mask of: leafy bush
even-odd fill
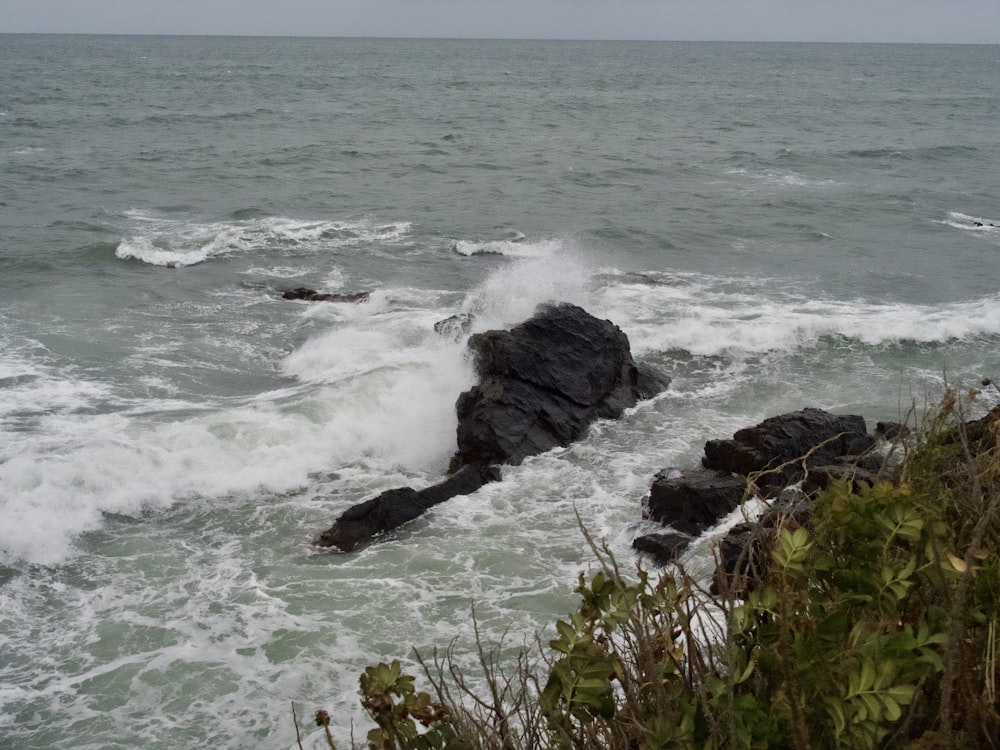
[[[377,726],[367,736],[374,750],[444,748],[655,750],[661,748],[987,748],[1000,744],[997,690],[1000,605],[1000,408],[972,423],[964,417],[969,401],[950,393],[907,444],[892,481],[832,483],[815,497],[809,517],[787,515],[758,544],[755,567],[744,564],[742,578],[721,576],[714,594],[679,570],[624,576],[611,556],[588,539],[598,556],[599,570],[579,580],[580,608],[555,624],[555,639],[522,652],[511,671],[503,671],[490,651],[479,647],[486,695],[476,693],[447,651],[421,663],[435,694],[419,693],[397,662],[370,667],[361,678],[362,704]]]

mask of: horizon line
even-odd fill
[[[605,37],[540,37],[421,36],[349,34],[345,35],[309,34],[274,34],[207,32],[154,32],[134,31],[130,32],[100,31],[0,31],[0,36],[73,36],[197,38],[291,39],[368,40],[397,41],[464,41],[551,42],[681,43],[732,44],[810,44],[853,45],[916,45],[939,46],[999,46],[1000,42],[922,41],[875,41],[841,40],[777,39],[685,39]]]

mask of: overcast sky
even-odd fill
[[[1000,43],[1000,0],[0,0],[0,32],[196,34],[616,39]]]

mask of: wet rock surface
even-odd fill
[[[703,466],[717,471],[732,472],[745,476],[767,470],[776,470],[760,479],[769,486],[781,486],[797,481],[802,475],[804,467],[835,463],[840,456],[864,453],[876,443],[876,438],[868,435],[864,418],[856,415],[840,416],[815,408],[808,408],[767,419],[755,426],[736,431],[731,439],[711,440],[705,444]]]
[[[739,430],[730,438],[706,441],[701,469],[683,471],[666,469],[657,474],[643,503],[643,516],[684,535],[699,535],[738,507],[743,498],[751,495],[778,498],[760,520],[738,525],[726,535],[719,546],[723,574],[731,575],[740,557],[753,559],[779,520],[793,515],[795,523],[806,524],[812,497],[835,481],[849,481],[855,489],[874,482],[882,469],[882,457],[873,449],[886,434],[896,436],[903,433],[899,427],[880,425],[876,435],[868,435],[865,418],[855,415],[839,416],[813,407],[763,420],[760,424]],[[637,550],[650,553],[656,562],[673,561],[683,552],[683,537],[670,546],[670,557],[656,553],[654,534],[636,538],[632,544]]]
[[[370,293],[366,291],[361,291],[349,293],[321,293],[309,288],[302,287],[285,290],[281,293],[282,298],[286,300],[298,300],[314,302],[318,301],[348,303],[357,303],[369,301]]]
[[[738,507],[746,491],[746,478],[737,475],[709,470],[682,472],[674,470],[665,470],[656,475],[644,504],[643,517],[657,522],[689,535],[698,534],[716,523],[719,519]]]
[[[498,330],[472,335],[468,345],[474,354],[480,383],[460,396],[456,405],[459,421],[457,435],[458,449],[451,464],[453,470],[465,465],[518,464],[525,458],[580,439],[593,420],[616,417],[664,384],[642,374],[633,361],[626,335],[610,321],[601,320],[572,304],[542,306],[532,318],[508,331]]]
[[[610,321],[598,319],[573,304],[544,305],[530,319],[508,331],[496,330],[470,336],[468,345],[476,359],[480,383],[458,397],[458,450],[451,462],[449,479],[420,491],[407,487],[392,489],[346,510],[331,527],[314,539],[314,545],[350,551],[422,515],[428,509],[452,497],[474,492],[486,483],[500,480],[499,464],[521,462],[524,458],[579,439],[595,419],[619,417],[626,408],[666,387],[670,380],[654,372],[639,369],[632,359],[626,335]],[[441,335],[461,336],[471,323],[471,317],[459,314],[434,326]]]
[[[456,496],[471,494],[487,483],[501,480],[501,472],[496,466],[479,468],[468,466],[440,483],[419,491],[408,487],[390,489],[371,499],[351,507],[340,516],[330,528],[323,532],[314,540],[314,545],[322,547],[335,547],[344,552],[348,552],[418,517],[434,506]]]

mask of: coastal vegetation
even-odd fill
[[[697,580],[678,565],[654,573],[639,567],[625,571],[609,552],[583,532],[598,561],[593,572],[579,575],[579,607],[507,663],[477,637],[479,674],[464,672],[448,649],[416,657],[429,688],[422,691],[397,660],[368,667],[360,679],[361,704],[374,723],[365,743],[374,750],[534,750],[701,748],[894,748],[935,749],[994,748],[1000,745],[1000,704],[997,693],[1000,604],[1000,406],[975,421],[969,417],[980,393],[949,390],[942,401],[883,447],[883,469],[875,481],[834,480],[808,500],[808,511],[782,514],[745,546],[734,566],[719,565],[712,581]],[[331,749],[330,716],[319,710],[315,717]],[[758,477],[750,477],[747,495],[753,493]]]

